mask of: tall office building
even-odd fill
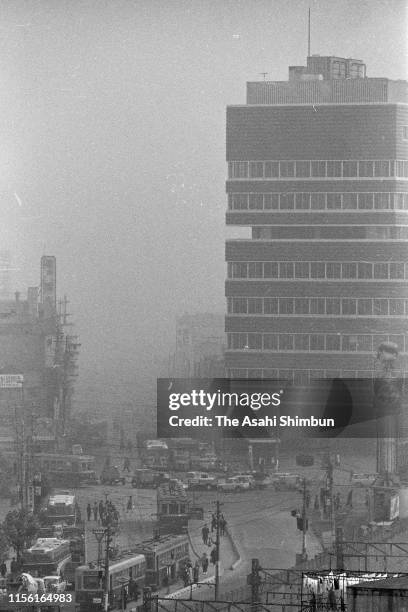
[[[366,67],[361,60],[313,56],[307,58],[307,66],[289,67],[289,80],[285,82],[255,82],[247,84],[247,104],[227,107],[228,210],[227,225],[248,227],[251,234],[250,238],[227,240],[228,277],[226,282],[228,347],[226,353],[227,375],[234,377],[287,378],[299,384],[312,378],[371,376],[378,346],[384,342],[395,342],[400,350],[399,367],[407,372],[408,258],[408,135],[407,82],[366,77]]]

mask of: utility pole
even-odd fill
[[[216,547],[215,580],[214,597],[215,602],[218,600],[219,586],[219,578],[220,578],[219,574],[220,554],[220,507],[221,505],[218,499],[216,502]]]
[[[260,575],[259,576],[260,567],[259,560],[255,558],[252,561],[252,569],[249,581],[251,585],[251,612],[257,612],[258,610],[259,595]]]
[[[109,608],[109,563],[110,561],[109,556],[110,552],[111,534],[110,519],[108,516],[106,531],[106,537],[105,560],[105,566],[104,571],[105,569],[104,582],[104,612],[108,612]]]
[[[307,561],[306,540],[306,534],[308,526],[308,523],[306,515],[306,479],[304,476],[303,481],[303,496],[302,519],[302,561]]]

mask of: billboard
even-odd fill
[[[41,261],[41,300],[42,304],[48,304],[55,308],[56,306],[56,260],[55,256],[42,256]]]
[[[398,493],[393,495],[390,498],[390,507],[389,520],[393,520],[399,517],[399,495]]]
[[[0,388],[21,388],[23,384],[23,375],[21,374],[1,374],[0,377]]]

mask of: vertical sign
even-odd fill
[[[41,298],[42,304],[50,304],[55,310],[56,306],[56,260],[55,256],[42,256],[41,261]]]
[[[32,485],[28,485],[27,490],[27,508],[29,512],[34,512],[34,486]]]

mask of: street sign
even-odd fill
[[[0,388],[22,388],[24,378],[22,374],[0,374]]]

